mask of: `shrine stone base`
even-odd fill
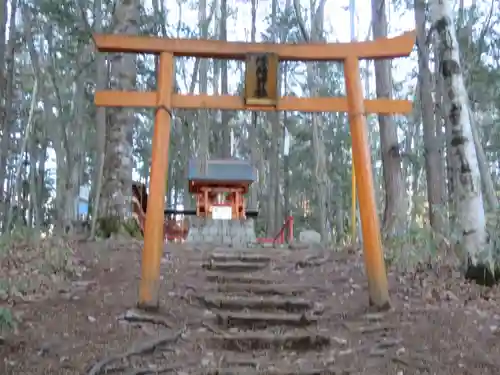
[[[221,245],[235,247],[248,247],[256,244],[256,237],[253,219],[237,220],[218,220],[195,217],[190,219],[190,225],[186,243],[197,244],[208,244]]]

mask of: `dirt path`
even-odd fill
[[[78,254],[86,268],[81,276],[48,297],[28,302],[17,301],[13,308],[18,321],[17,331],[5,336],[0,343],[0,374],[105,374],[146,374],[169,373],[192,374],[388,374],[500,374],[500,328],[499,290],[465,284],[452,271],[403,273],[389,272],[393,309],[385,313],[368,312],[366,286],[361,255],[357,252],[255,249],[238,253],[221,249],[192,249],[186,246],[169,246],[163,262],[162,312],[147,315],[134,311],[140,260],[140,243],[107,242],[79,245]]]

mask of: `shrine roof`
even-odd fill
[[[201,161],[193,159],[189,161],[188,170],[188,181],[209,181],[238,182],[253,183],[256,179],[256,171],[249,162],[243,160],[233,159],[214,159],[206,161],[206,171],[203,171]]]

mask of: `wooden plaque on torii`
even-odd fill
[[[258,105],[275,107],[278,101],[278,84],[279,62],[277,54],[250,54],[246,56],[245,77],[245,105],[252,106]]]

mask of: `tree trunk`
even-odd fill
[[[451,127],[449,124],[449,119],[446,118],[444,106],[443,80],[440,73],[439,64],[435,62],[434,67],[434,84],[435,91],[434,110],[436,126],[436,136],[439,142],[441,158],[440,163],[440,171],[442,175],[442,184],[441,188],[443,192],[443,202],[446,206],[448,214],[448,227],[451,227],[455,210],[453,200],[454,183],[453,174],[452,161],[450,152],[451,146],[450,142],[451,138]],[[434,36],[434,49],[433,47],[434,56],[439,56],[438,42],[438,38]]]
[[[449,119],[451,127],[451,146],[449,152],[458,177],[455,183],[456,189],[454,198],[457,212],[457,223],[460,229],[460,237],[459,244],[465,259],[473,268],[480,267],[486,267],[489,271],[493,271],[493,256],[492,251],[486,251],[486,224],[481,187],[481,181],[473,138],[468,105],[468,98],[462,75],[459,47],[456,37],[455,25],[453,20],[454,16],[450,0],[432,0],[432,29],[437,31],[439,38],[439,70],[442,77],[445,108],[446,117]]]
[[[469,114],[471,122],[472,135],[474,142],[475,147],[478,160],[478,164],[481,177],[482,184],[486,198],[488,204],[490,209],[495,213],[498,205],[498,201],[496,195],[495,187],[492,180],[490,172],[487,158],[482,145],[480,136],[478,132],[477,125],[477,121],[474,120],[473,112],[469,108]]]
[[[209,158],[210,135],[209,126],[209,110],[200,110],[198,114],[198,121],[199,125],[198,134],[198,157],[203,167]],[[207,40],[208,36],[209,23],[207,21],[207,16],[206,12],[207,2],[206,0],[200,0],[198,11],[198,18],[200,30],[200,37]],[[200,59],[199,80],[199,87],[200,93],[207,93],[208,87],[208,70],[209,68],[207,59]]]
[[[257,132],[258,114],[256,111],[252,111],[251,116],[251,121],[248,130],[249,136],[250,156],[251,162],[253,167],[257,169],[258,161],[260,155],[259,146],[257,140]],[[257,209],[258,203],[258,195],[259,187],[261,183],[261,179],[257,179],[259,180],[250,187],[250,195],[248,204],[250,208]],[[251,42],[255,42],[256,38],[256,22],[257,4],[257,0],[252,0],[251,5]],[[261,174],[260,170],[258,173]]]
[[[29,150],[29,203],[28,226],[35,229],[35,233],[39,231],[39,209],[41,206],[39,203],[39,196],[37,187],[36,183],[37,175],[37,162],[40,162],[38,155],[38,142],[39,138],[37,133],[39,132],[38,127],[35,122],[33,131],[34,135],[30,140],[28,148]],[[43,163],[46,161],[40,161]]]
[[[405,230],[407,226],[408,206],[402,169],[401,166],[401,159],[396,125],[391,117],[387,116],[379,115],[380,142],[381,144],[383,173],[385,189],[385,207],[383,219],[383,231],[385,236],[390,237],[397,235],[401,235]],[[391,66],[389,60],[375,60],[376,90],[377,98],[391,98],[392,94],[392,89]],[[374,39],[383,37],[387,37],[387,21],[385,0],[372,0],[372,21],[373,35]]]
[[[441,179],[442,173],[440,169],[441,163],[441,158],[439,150],[440,146],[436,131],[436,122],[433,115],[433,103],[431,94],[432,90],[432,80],[429,64],[429,51],[426,42],[426,19],[425,12],[426,4],[425,0],[415,0],[415,18],[417,29],[418,59],[419,63],[419,80],[421,113],[423,125],[425,155],[425,159],[427,186],[427,194],[429,205],[429,216],[431,227],[438,233],[443,234],[444,226],[444,217],[442,212],[443,196],[442,188],[443,184]]]
[[[328,241],[329,233],[327,226],[327,204],[329,180],[326,167],[326,158],[322,132],[323,127],[321,114],[315,113],[312,116],[312,132],[313,146],[315,161],[315,174],[316,182],[315,186],[318,210],[319,228],[323,241]],[[307,42],[320,42],[324,41],[323,35],[324,21],[324,12],[325,0],[320,1],[315,10],[314,5],[311,1],[311,32],[309,36],[300,13],[300,4],[299,0],[294,0],[294,8],[302,38]],[[307,80],[311,97],[317,96],[319,92],[321,78],[317,79],[321,74],[321,70],[309,62],[307,65]]]
[[[94,203],[92,215],[90,238],[94,238],[96,234],[97,223],[97,219],[99,216],[99,211],[103,179],[104,166],[106,143],[106,107],[97,107],[95,116],[96,126],[96,154],[93,180],[94,190]],[[95,58],[96,72],[96,90],[102,90],[106,88],[107,84],[107,74],[106,59],[103,53],[97,53]],[[101,27],[103,18],[102,11],[102,2],[97,0],[95,4],[95,24],[99,31]]]
[[[11,4],[11,12],[9,22],[9,39],[7,45],[7,50],[6,57],[4,56],[5,48],[2,57],[7,63],[7,67],[4,71],[3,64],[0,66],[1,72],[0,79],[2,82],[0,85],[0,94],[3,100],[2,105],[1,127],[2,135],[0,142],[0,203],[4,198],[4,183],[6,175],[6,167],[10,149],[11,127],[13,124],[12,114],[13,110],[12,106],[14,83],[15,58],[16,38],[16,17],[18,6],[18,2],[13,0]],[[7,0],[4,0],[3,4],[6,7]],[[7,16],[6,11],[3,17]]]
[[[269,155],[268,191],[267,228],[267,237],[275,237],[281,226],[280,224],[281,220],[277,217],[279,209],[278,208],[279,205],[278,198],[280,165],[279,160],[279,139],[281,135],[281,131],[280,114],[277,112],[267,113],[267,125],[269,130],[267,133],[271,138],[270,140]],[[271,40],[274,42],[278,42],[277,24],[278,8],[278,4],[277,0],[272,0],[271,7]]]
[[[49,198],[48,194],[46,193],[45,184],[46,184],[45,175],[46,171],[45,166],[45,162],[47,158],[48,140],[45,129],[43,131],[43,137],[40,146],[40,151],[38,157],[37,182],[38,199],[40,203],[39,216],[37,219],[40,224],[40,230],[47,230],[46,221],[46,209],[42,205],[45,205]]]
[[[20,207],[20,200],[22,196],[23,186],[25,181],[21,177],[24,161],[23,153],[24,154],[29,141],[32,130],[33,122],[33,118],[35,107],[37,101],[38,89],[38,82],[36,78],[35,79],[33,90],[31,96],[31,104],[29,112],[29,115],[25,129],[20,150],[18,156],[18,162],[15,171],[16,171],[15,180],[15,187],[13,187],[17,190],[18,202],[18,207]],[[13,213],[14,205],[11,203],[9,206],[9,211],[7,217],[7,228],[10,229],[13,217]],[[23,220],[27,217],[23,215]]]
[[[231,139],[230,135],[231,131],[230,126],[231,114],[227,111],[222,111],[221,116],[222,130],[221,128],[222,140],[221,138],[222,145],[221,149],[223,158],[231,158]],[[221,0],[221,8],[220,31],[220,39],[226,41],[227,39],[227,27],[228,7],[227,0]],[[228,60],[224,59],[220,61],[221,73],[221,94],[224,95],[228,94]]]
[[[5,109],[4,105],[5,101],[5,91],[6,76],[7,76],[5,67],[6,57],[6,35],[8,15],[8,7],[7,9],[8,0],[1,0],[0,5],[0,108],[4,110],[0,114],[0,119],[4,126],[5,125],[4,118],[5,113]],[[12,0],[11,7],[14,14],[17,7],[17,0]],[[0,201],[2,196],[1,189],[0,190]],[[13,34],[9,34],[11,39]],[[3,185],[3,180],[1,180]]]
[[[134,122],[134,115],[132,110],[127,108],[109,110],[109,120],[107,128],[108,132],[107,136],[104,163],[102,192],[99,210],[103,232],[106,236],[111,233],[120,231],[124,222],[129,216],[131,208],[130,204],[131,194],[133,162],[132,155],[132,141]],[[111,88],[115,90],[134,90],[136,83],[136,56],[129,54],[116,54],[111,57],[111,77],[112,83]],[[139,31],[139,16],[140,2],[136,0],[119,0],[116,5],[114,17],[115,27],[114,32],[118,34],[128,34],[137,35]]]

